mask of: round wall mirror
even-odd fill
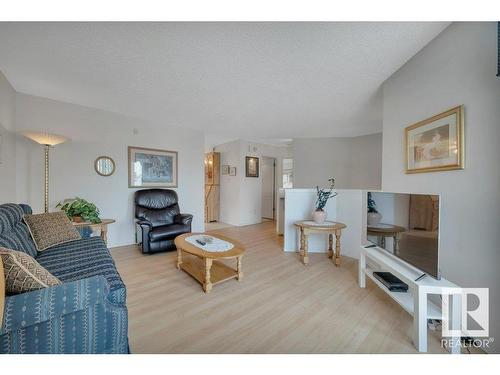
[[[110,157],[106,156],[99,156],[95,161],[95,170],[99,175],[104,176],[110,176],[114,173],[115,169],[115,164],[114,160]]]

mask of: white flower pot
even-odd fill
[[[370,226],[377,226],[380,222],[382,218],[382,216],[380,213],[376,212],[368,212],[367,215],[367,225]]]
[[[313,212],[313,221],[318,224],[322,224],[325,222],[327,215],[326,211],[320,210],[316,210],[314,211]]]

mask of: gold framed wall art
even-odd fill
[[[464,169],[464,110],[463,106],[458,106],[449,110],[405,128],[405,173],[417,173],[460,169]]]

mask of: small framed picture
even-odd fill
[[[229,175],[232,176],[236,176],[236,167],[230,167],[229,170]]]
[[[222,165],[221,167],[222,171],[222,175],[228,175],[229,173],[230,168],[229,165]]]
[[[464,113],[463,106],[459,106],[405,128],[405,173],[416,173],[451,170],[464,168]]]
[[[259,158],[257,157],[246,156],[245,161],[246,177],[259,177]]]

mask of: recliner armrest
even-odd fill
[[[189,225],[191,224],[193,217],[193,215],[189,214],[179,214],[174,217],[174,223],[178,224]]]
[[[136,222],[139,226],[143,227],[147,227],[152,228],[152,223],[150,221],[142,219],[143,220],[140,220]]]
[[[150,221],[143,219],[136,221],[136,224],[140,226],[141,230],[141,240],[138,242],[141,244],[142,252],[144,253],[148,253],[150,249],[149,242],[150,242],[149,238],[149,234],[153,227],[152,223]]]

